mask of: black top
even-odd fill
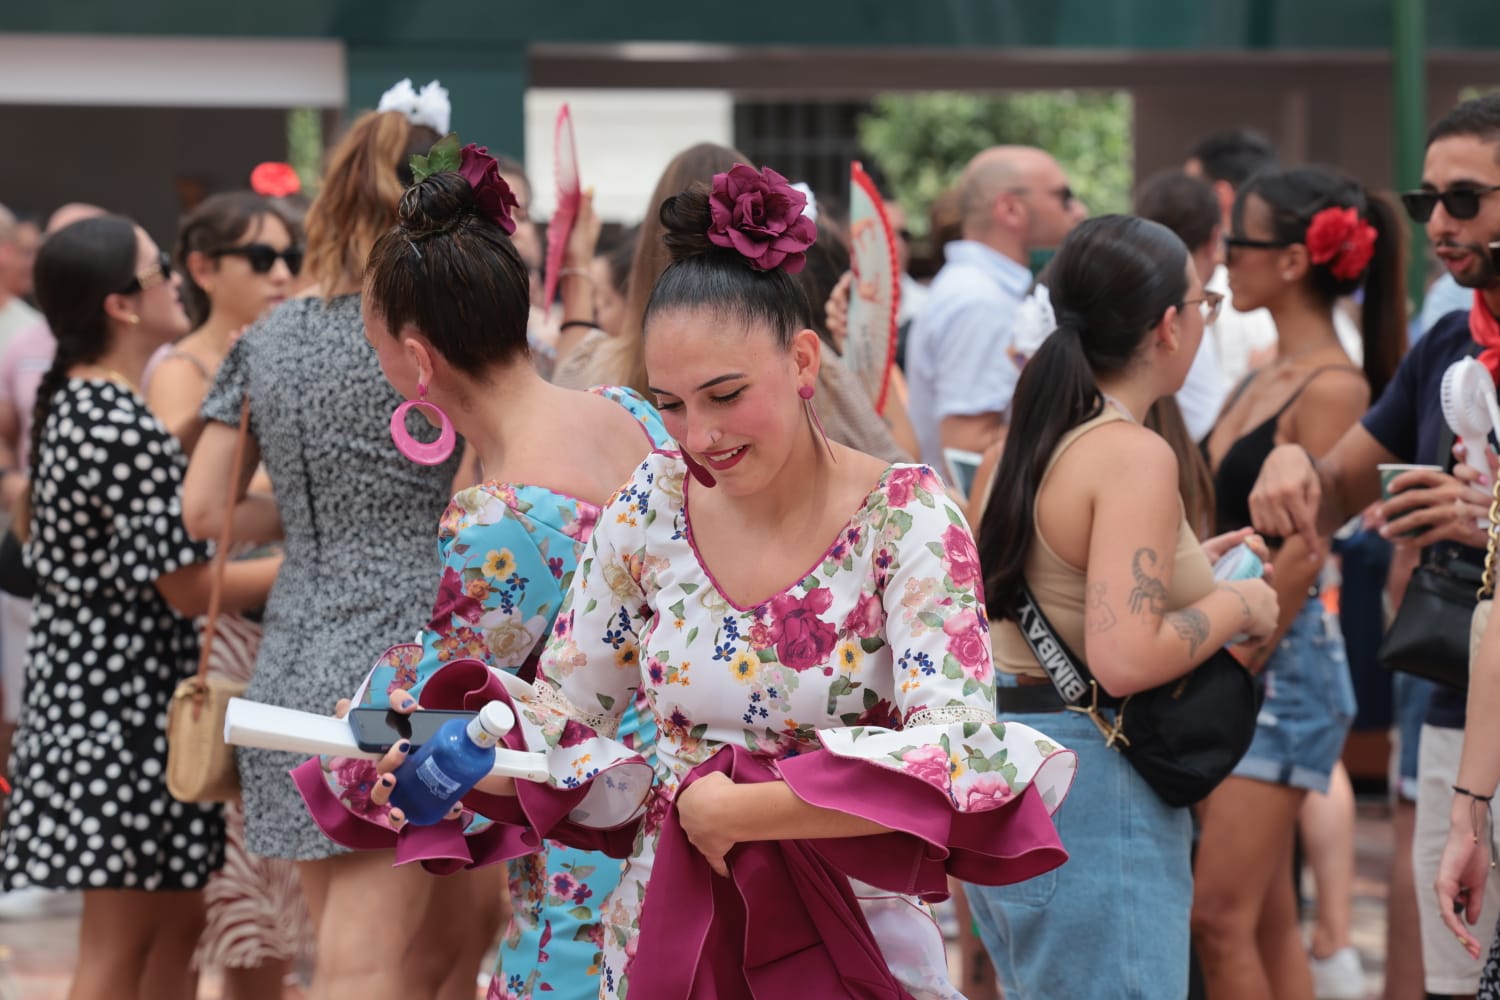
[[[1325,372],[1339,370],[1361,373],[1359,369],[1346,365],[1331,365],[1315,369],[1272,416],[1236,440],[1225,453],[1214,473],[1215,499],[1215,531],[1224,534],[1252,524],[1248,501],[1263,464],[1277,444],[1276,437],[1279,420],[1314,380]],[[1259,372],[1244,380],[1225,406],[1225,413],[1242,396]],[[1267,545],[1279,544],[1280,540],[1267,537]],[[1203,449],[1207,453],[1207,437]]]

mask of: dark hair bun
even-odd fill
[[[681,193],[667,198],[662,204],[659,214],[659,221],[665,229],[664,240],[673,264],[719,253],[723,250],[707,239],[712,220],[709,200],[709,187],[698,181]]]
[[[473,189],[464,177],[455,172],[444,172],[431,175],[405,191],[399,204],[398,219],[401,228],[414,236],[427,236],[451,230],[475,212],[476,204]]]

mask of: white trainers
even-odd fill
[[[1317,1000],[1362,1000],[1366,995],[1364,972],[1358,950],[1352,946],[1346,946],[1324,960],[1309,955]]]

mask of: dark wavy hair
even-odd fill
[[[1378,397],[1393,376],[1406,348],[1405,227],[1389,198],[1366,190],[1360,183],[1347,175],[1321,167],[1300,167],[1256,175],[1238,191],[1231,222],[1235,231],[1241,232],[1246,199],[1255,195],[1271,208],[1273,237],[1277,242],[1304,243],[1312,218],[1323,209],[1352,207],[1377,231],[1373,257],[1363,272],[1353,278],[1337,278],[1332,271],[1333,262],[1310,265],[1307,279],[1314,294],[1332,309],[1337,300],[1363,289],[1361,320],[1364,371],[1373,398]]]
[[[717,246],[708,239],[711,217],[708,186],[700,182],[669,198],[662,205],[658,216],[665,233],[664,242],[672,261],[657,280],[646,305],[642,325],[648,331],[653,315],[679,309],[706,309],[719,318],[736,320],[748,325],[763,323],[770,327],[783,349],[789,348],[797,331],[811,327],[812,312],[803,284],[780,268],[759,271],[734,249]]]
[[[452,366],[476,376],[489,366],[509,361],[528,352],[529,272],[509,237],[496,223],[477,210],[473,189],[459,173],[446,172],[432,175],[406,190],[399,203],[397,226],[375,241],[365,275],[366,305],[388,325],[393,337],[409,325],[419,330]]]
[[[1161,224],[1130,216],[1106,215],[1084,221],[1067,237],[1049,266],[1049,289],[1059,328],[1048,337],[1023,369],[1014,396],[1011,422],[993,489],[981,519],[978,543],[987,602],[992,618],[1011,618],[1021,595],[1027,559],[1035,538],[1034,509],[1043,474],[1064,434],[1103,412],[1097,375],[1122,372],[1135,362],[1141,345],[1171,307],[1181,307],[1188,292],[1189,253],[1181,239]]]

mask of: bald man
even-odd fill
[[[105,208],[88,203],[74,202],[64,204],[56,209],[49,218],[44,232],[49,235],[76,222],[109,214]]]
[[[958,185],[963,238],[946,246],[946,263],[934,280],[927,302],[913,325],[906,354],[910,414],[921,448],[921,460],[948,475],[943,453],[945,447],[980,453],[1001,438],[1020,367],[1008,356],[1016,315],[1034,280],[1028,265],[1033,250],[1055,248],[1084,215],[1061,168],[1048,153],[1031,147],[999,146],[978,153],[967,166]]]

